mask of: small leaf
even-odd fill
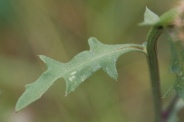
[[[144,21],[141,23],[139,23],[139,26],[152,25],[153,25],[157,24],[160,20],[159,16],[158,15],[154,13],[146,7],[146,9],[144,15]]]
[[[160,17],[160,22],[159,20],[158,25],[166,26],[171,25],[172,25],[174,20],[175,20],[178,15],[177,10],[175,9],[171,9],[171,10],[165,13],[161,16]]]
[[[71,92],[75,90],[80,84],[95,72],[101,68],[111,77],[116,80],[118,76],[116,68],[116,62],[117,58],[121,55],[129,52],[136,51],[146,53],[145,50],[145,45],[129,44],[107,45],[100,42],[95,38],[91,37],[88,41],[90,47],[90,51],[84,51],[75,56],[70,62],[66,63],[61,63],[45,56],[41,55],[40,57],[46,64],[48,68],[34,83],[27,85],[26,86],[26,90],[19,99],[16,105],[16,111],[18,111],[22,109],[27,106],[41,97],[56,80],[62,77],[65,79],[66,83],[66,95]]]

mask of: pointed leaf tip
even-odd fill
[[[146,5],[146,9],[144,13],[144,21],[138,24],[140,26],[153,25],[157,24],[160,20],[160,17],[149,9],[148,8]]]
[[[39,57],[43,62],[47,64],[48,67],[49,62],[53,62],[51,61],[54,60],[44,55],[39,55]]]

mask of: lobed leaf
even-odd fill
[[[43,55],[40,55],[40,59],[44,61],[46,64],[48,68],[34,83],[27,85],[26,86],[26,90],[19,99],[16,105],[16,111],[18,111],[22,109],[27,106],[41,97],[56,80],[62,77],[66,82],[66,91],[65,95],[73,91],[85,80],[95,72],[101,68],[111,77],[116,80],[118,76],[116,66],[116,62],[117,58],[121,55],[129,52],[136,51],[146,53],[145,50],[145,45],[129,44],[108,45],[100,42],[95,38],[91,37],[88,41],[90,47],[90,51],[84,51],[75,56],[70,62],[66,63],[61,63]]]

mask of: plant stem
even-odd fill
[[[159,71],[157,57],[157,40],[159,36],[160,36],[163,31],[163,28],[159,26],[160,27],[156,26],[153,26],[150,30],[148,34],[147,41],[147,45],[148,63],[150,72],[151,82],[153,98],[155,111],[155,122],[162,122],[162,106],[161,97],[160,84]]]
[[[167,121],[170,116],[170,115],[173,111],[175,106],[178,99],[179,98],[177,94],[171,99],[171,100],[167,107],[162,113],[162,117],[164,121],[165,122]]]

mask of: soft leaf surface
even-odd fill
[[[153,25],[153,26],[157,25],[155,26],[160,26],[164,27],[170,25],[172,25],[174,20],[177,19],[175,18],[179,16],[178,15],[176,9],[172,9],[169,11],[165,13],[161,16],[160,17],[156,14],[146,7],[146,9],[144,15],[144,21],[141,23],[138,24],[141,26],[148,26]]]
[[[164,26],[172,25],[174,20],[178,17],[178,14],[176,9],[171,9],[171,10],[163,14],[160,18],[160,21],[156,24]]]
[[[116,61],[119,56],[128,52],[135,51],[144,52],[145,48],[145,45],[129,44],[107,45],[100,42],[95,38],[91,37],[88,41],[90,47],[90,51],[84,51],[75,56],[72,60],[67,63],[61,63],[50,58],[42,55],[40,55],[40,59],[44,61],[46,64],[48,68],[34,83],[27,85],[26,86],[26,90],[23,94],[19,99],[16,106],[16,111],[18,111],[29,105],[31,103],[35,101],[41,97],[56,80],[62,77],[66,82],[66,95],[71,92],[75,90],[79,85],[96,71],[100,69],[101,68],[111,77],[116,80],[118,76],[116,66]]]
[[[160,20],[159,16],[146,7],[146,9],[144,15],[144,21],[138,25],[141,25],[139,26],[150,25],[154,25],[160,21]]]

